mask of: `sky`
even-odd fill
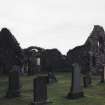
[[[26,48],[30,46],[37,46],[48,49],[55,48],[56,48],[62,52],[62,54],[66,54],[68,50],[80,45],[84,44],[86,40],[90,34],[95,24],[96,25],[100,25],[104,27],[105,29],[105,0],[0,0],[0,29],[4,27],[7,27],[13,34],[16,38],[20,44],[21,48]]]

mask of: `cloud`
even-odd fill
[[[68,49],[70,49],[78,45],[79,45],[83,44],[90,33],[92,29],[94,24],[98,24],[104,26],[105,28],[105,0],[8,0],[10,1],[5,0],[1,0],[0,3],[0,28],[7,26],[13,33],[20,43],[22,47],[26,47],[32,45],[41,46],[47,48],[51,48],[55,47],[59,49],[64,53],[66,53]]]

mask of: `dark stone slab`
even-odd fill
[[[78,63],[74,63],[73,65],[72,78],[72,82],[71,89],[67,96],[68,99],[76,99],[84,96],[84,95],[81,85],[81,75],[80,71],[81,69]]]
[[[46,105],[48,103],[47,92],[47,85],[46,76],[38,76],[38,77],[34,79],[33,88],[33,103],[32,101],[31,105]]]
[[[19,71],[20,67],[16,65],[15,64],[12,68],[12,69],[9,73],[9,79],[8,84],[9,82],[8,86],[8,90],[6,96],[8,98],[12,98],[21,96],[20,95],[20,84],[19,75],[20,77]]]
[[[52,83],[57,82],[57,80],[55,74],[52,72],[48,72],[48,83]]]
[[[99,82],[104,83],[105,83],[105,65],[104,65],[102,70],[101,71],[101,81]]]
[[[83,79],[83,83],[84,87],[85,88],[89,87],[91,84],[92,83],[91,76],[87,75],[84,75]]]

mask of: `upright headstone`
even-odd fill
[[[55,76],[54,72],[48,72],[48,83],[52,83],[57,82],[56,76]]]
[[[72,81],[71,90],[67,96],[68,99],[74,99],[79,98],[84,96],[83,91],[81,85],[81,75],[80,71],[81,69],[78,63],[74,63],[73,66],[72,77]]]
[[[38,76],[38,77],[34,79],[33,88],[34,88],[33,91],[33,101],[31,105],[46,105],[47,103],[47,89],[46,76]]]
[[[105,65],[103,65],[103,68],[101,72],[101,83],[104,83],[105,81]]]
[[[89,87],[90,86],[92,81],[91,78],[90,73],[89,73],[83,76],[83,82],[84,88]]]
[[[19,71],[20,67],[16,65],[14,65],[10,71],[9,74],[9,79],[8,84],[9,82],[8,86],[8,90],[6,96],[8,98],[12,98],[21,96],[20,95],[20,82],[19,78],[20,74]]]

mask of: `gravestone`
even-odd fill
[[[33,101],[31,105],[46,105],[48,103],[47,100],[47,89],[46,76],[38,76],[38,77],[34,79],[33,88]]]
[[[48,83],[52,83],[57,82],[57,80],[55,74],[52,72],[48,72]]]
[[[91,78],[90,74],[90,73],[83,76],[83,80],[84,88],[89,87],[90,86],[92,81],[91,82]]]
[[[101,72],[101,83],[104,83],[105,81],[105,65],[103,65],[103,68]]]
[[[20,82],[19,78],[20,74],[19,71],[20,67],[16,65],[14,65],[10,71],[9,74],[9,79],[8,84],[9,82],[8,86],[8,90],[6,96],[8,98],[12,98],[21,96],[20,95]]]
[[[67,96],[68,99],[74,99],[79,98],[84,96],[83,91],[81,85],[81,75],[80,71],[81,69],[78,63],[75,63],[71,66],[73,66],[72,75],[72,81],[71,90]]]

